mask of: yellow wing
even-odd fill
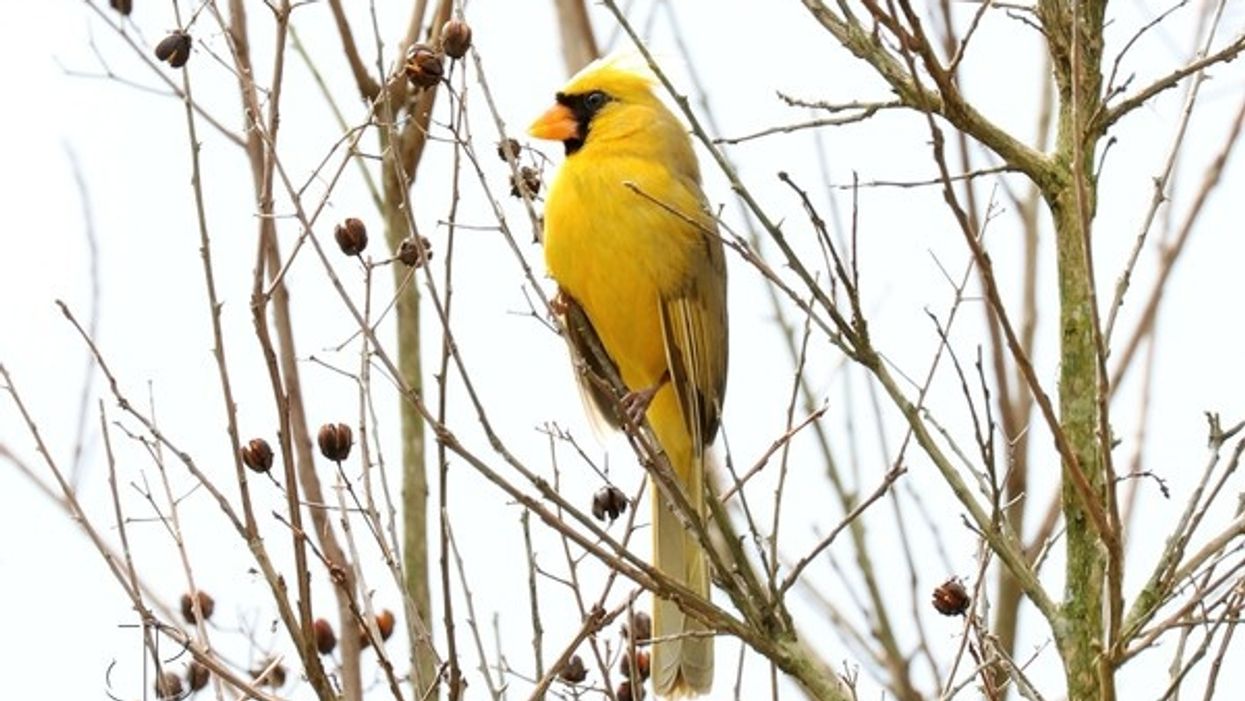
[[[676,294],[662,298],[659,312],[670,377],[693,448],[697,452],[714,441],[719,425],[725,387],[728,353],[728,333],[726,307],[726,273],[722,246],[714,229],[707,228],[698,234],[703,237],[702,254],[691,256],[686,286]]]

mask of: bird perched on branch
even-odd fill
[[[646,417],[671,466],[683,496],[702,523],[705,516],[705,454],[718,429],[727,369],[726,271],[722,244],[701,188],[699,167],[686,130],[653,92],[654,75],[617,57],[595,61],[573,77],[556,95],[556,103],[528,129],[532,137],[563,142],[567,155],[547,194],[543,240],[547,266],[565,304],[577,306],[587,318],[590,329],[569,328],[570,341],[582,351],[587,338],[594,334],[629,391],[620,403],[586,378],[579,378],[590,407],[617,428],[626,418]],[[672,601],[658,599],[654,613],[652,672],[658,696],[679,697],[707,693],[713,678],[713,637],[703,624],[684,613]],[[710,579],[705,552],[674,509],[671,495],[653,492],[653,566],[699,595],[708,599]]]

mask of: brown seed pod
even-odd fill
[[[624,493],[614,486],[600,488],[594,495],[591,511],[596,520],[604,521],[607,515],[611,523],[627,510],[628,501]]]
[[[573,655],[558,672],[558,675],[562,680],[572,684],[577,684],[583,682],[587,676],[587,670],[580,656],[578,655]]]
[[[434,86],[442,79],[444,72],[442,56],[431,47],[425,44],[415,44],[408,50],[404,68],[405,74],[410,82],[417,87],[421,88]]]
[[[164,672],[157,677],[155,684],[155,693],[158,699],[166,700],[179,699],[185,691],[180,677],[172,672]]]
[[[186,672],[186,678],[191,691],[194,692],[203,688],[208,684],[210,677],[210,670],[196,660],[192,660],[188,666]]]
[[[191,52],[192,40],[190,35],[183,31],[177,30],[168,35],[155,46],[154,53],[157,58],[175,68],[180,68],[187,62]]]
[[[441,43],[443,51],[452,59],[460,59],[464,57],[471,45],[472,37],[472,30],[466,22],[460,19],[451,19],[443,25],[441,36]]]
[[[624,623],[622,630],[623,637],[632,640],[636,646],[642,647],[648,645],[648,641],[652,636],[652,621],[650,615],[643,611],[632,611],[629,622]]]
[[[937,611],[946,616],[962,616],[967,610],[971,602],[971,598],[963,585],[958,578],[954,577],[935,588],[932,598],[932,604]]]
[[[513,197],[522,198],[525,191],[529,197],[534,197],[539,191],[541,187],[541,182],[539,174],[534,168],[524,166],[519,169],[518,177],[512,175],[510,179],[510,193]]]
[[[271,469],[273,462],[273,451],[267,442],[261,438],[256,438],[249,441],[240,451],[242,462],[251,470],[258,473],[266,473]]]
[[[420,236],[418,245],[413,238],[404,239],[399,246],[397,257],[406,265],[412,267],[420,267],[433,258],[430,239]]]
[[[648,652],[641,650],[637,650],[634,655],[635,661],[635,678],[641,682],[645,681],[649,678],[651,667],[651,660]],[[631,660],[632,656],[629,652],[625,652],[619,662],[619,673],[625,678],[630,679],[632,676],[632,667]]]
[[[348,256],[357,256],[366,248],[368,241],[368,235],[364,224],[359,218],[349,217],[335,227],[334,234],[335,239],[341,251]]]
[[[132,0],[110,0],[110,6],[119,13],[124,16],[130,15],[132,11]]]
[[[521,144],[515,139],[509,138],[504,141],[498,143],[497,152],[499,159],[504,162],[508,161],[507,154],[513,159],[517,159],[521,151]]]
[[[331,624],[323,618],[319,618],[314,621],[313,626],[313,630],[317,648],[320,653],[326,655],[331,654],[337,644],[337,639]]]
[[[642,685],[633,688],[630,680],[625,680],[620,683],[615,692],[618,701],[642,701],[645,696],[645,691]]]
[[[340,462],[348,458],[352,445],[353,439],[352,432],[349,426],[343,423],[324,424],[319,431],[317,440],[321,453],[330,460]]]
[[[264,679],[263,683],[275,689],[281,687],[285,684],[287,673],[285,667],[280,664],[275,664]],[[253,679],[258,679],[269,667],[272,663],[272,659],[270,658],[262,663],[257,668],[250,671],[250,674]]]
[[[187,623],[194,624],[197,619],[194,607],[194,600],[189,592],[181,596],[181,612]],[[209,594],[204,591],[200,590],[197,594],[199,608],[205,621],[210,619],[214,610],[214,600]]]
[[[385,609],[376,615],[376,622],[382,641],[387,641],[391,636],[395,627],[395,617],[392,611]]]

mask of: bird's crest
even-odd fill
[[[642,55],[634,51],[622,51],[612,53],[589,63],[574,75],[563,88],[562,92],[568,94],[582,94],[596,89],[617,96],[623,96],[640,92],[651,94],[651,88],[657,82],[657,78]]]

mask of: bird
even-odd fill
[[[555,102],[528,130],[531,137],[563,143],[566,155],[551,182],[545,198],[543,240],[546,269],[558,286],[557,301],[581,310],[588,323],[586,331],[567,324],[571,346],[582,351],[588,338],[596,337],[628,391],[620,403],[581,373],[578,379],[589,410],[615,428],[625,425],[622,417],[646,418],[673,471],[674,481],[702,524],[706,515],[706,458],[720,425],[728,362],[727,277],[723,245],[702,189],[699,165],[687,130],[656,94],[656,75],[634,57],[614,55],[593,61],[577,73],[556,93]],[[709,693],[713,679],[714,640],[712,632],[669,600],[654,597],[652,669],[655,693],[664,698],[681,698]],[[652,495],[653,566],[707,600],[710,595],[710,573],[705,551],[655,482]]]

